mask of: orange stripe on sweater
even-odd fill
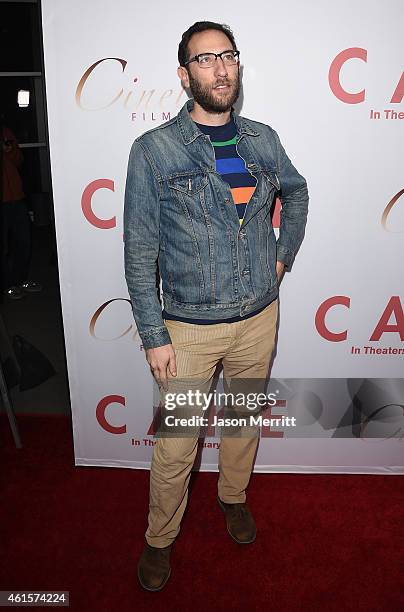
[[[232,188],[231,191],[233,199],[235,204],[245,203],[249,203],[248,202],[252,195],[256,187],[252,186],[248,186],[250,187],[240,187]]]

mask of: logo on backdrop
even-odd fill
[[[103,219],[95,214],[92,208],[92,199],[94,194],[100,189],[107,189],[113,192],[115,191],[114,180],[104,178],[102,179],[97,179],[89,183],[85,188],[82,194],[81,203],[82,211],[85,217],[90,224],[100,229],[110,229],[116,227],[116,216],[113,216],[107,219]]]
[[[114,394],[103,397],[98,403],[96,409],[96,419],[101,428],[107,432],[114,435],[121,435],[127,433],[127,426],[125,420],[125,415],[126,401],[124,396]],[[219,429],[215,423],[215,417],[221,417],[223,413],[222,409],[218,410],[215,406],[211,406],[211,410],[209,411],[207,428],[204,437],[210,438],[215,437],[219,434]],[[151,420],[145,435],[152,436],[158,431],[161,417],[161,406],[156,406]],[[276,414],[272,414],[270,406],[263,410],[262,415],[265,419],[274,418],[282,419],[282,410],[285,406],[284,400],[276,400],[273,406],[277,407]],[[262,438],[283,438],[285,432],[270,428],[273,426],[265,423],[261,428],[260,434]],[[130,443],[134,446],[154,446],[155,442],[150,438],[136,439],[132,438]],[[218,448],[218,443],[207,443],[202,445],[206,447]],[[111,419],[106,416],[107,411],[110,416],[114,415],[115,421],[119,421],[119,424],[112,424]]]
[[[133,339],[138,338],[138,332],[134,324],[130,323],[125,329],[125,324],[122,320],[122,316],[119,316],[112,314],[115,308],[118,304],[123,302],[129,305],[128,313],[131,320],[133,321],[131,306],[131,301],[127,298],[113,298],[103,303],[95,312],[91,318],[89,326],[90,335],[96,340],[109,341],[117,340],[125,336],[133,331]],[[116,329],[110,337],[102,337],[97,331],[97,324],[101,325],[108,326],[108,321],[112,321],[112,325],[116,325],[117,321],[122,325],[123,329],[116,332]]]
[[[109,395],[102,398],[99,402],[96,409],[96,419],[99,424],[103,429],[109,433],[114,434],[125,434],[127,430],[125,422],[117,426],[110,423],[105,414],[107,410],[111,404],[119,404],[125,407],[125,397],[120,395]]]
[[[347,91],[341,83],[341,74],[347,62],[360,60],[361,61],[367,63],[367,50],[359,47],[352,47],[342,50],[332,61],[329,70],[328,79],[330,88],[333,94],[342,102],[348,104],[362,104],[366,99],[366,88],[361,88],[359,82],[357,91]],[[373,120],[400,120],[404,119],[404,113],[392,108],[377,109],[369,108],[369,118]],[[399,104],[403,101],[404,95],[404,72],[402,72],[397,81],[391,84],[391,98],[385,103],[395,104]]]
[[[261,414],[263,421],[260,431],[261,438],[287,438],[287,431],[272,428],[284,428],[288,426],[287,413],[298,414],[295,423],[302,438],[311,437],[311,432],[317,439],[321,432],[325,438],[359,438],[363,440],[404,439],[404,407],[402,403],[403,389],[403,379],[363,379],[299,379],[292,381],[283,379],[287,400],[276,400],[274,404],[263,409]],[[95,419],[102,430],[114,436],[124,436],[124,441],[134,447],[153,447],[157,441],[153,438],[157,432],[161,431],[161,421],[164,417],[161,404],[153,407],[153,414],[140,437],[133,437],[127,426],[127,422],[134,414],[143,414],[144,410],[127,410],[126,397],[116,394],[111,394],[101,398],[96,406]],[[198,444],[203,447],[216,449],[220,448],[220,442],[206,440],[220,437],[221,431],[220,421],[224,416],[224,412],[213,401],[206,415]],[[335,397],[340,398],[337,404],[332,403]]]
[[[350,353],[356,355],[369,355],[375,357],[382,355],[404,355],[404,347],[399,345],[404,341],[404,313],[402,303],[399,296],[392,296],[389,300],[384,310],[377,320],[377,313],[375,319],[376,326],[370,332],[368,340],[369,344],[360,346],[350,346]],[[330,342],[344,342],[349,340],[349,328],[335,329],[331,329],[326,320],[326,318],[331,309],[344,307],[349,310],[351,307],[351,300],[349,296],[337,295],[327,299],[318,307],[315,317],[315,326],[320,336]],[[395,342],[395,345],[385,346],[376,346],[369,343],[383,342],[387,339],[390,342]],[[346,326],[349,319],[342,315],[345,323],[341,323],[341,327]]]
[[[141,84],[141,78],[136,75],[130,75],[127,59],[106,57],[98,60],[92,64],[85,70],[78,83],[75,94],[76,105],[83,111],[102,111],[117,105],[128,113],[131,121],[169,121],[172,117],[172,113],[177,114],[177,110],[183,105],[182,98],[185,92],[181,85],[174,89],[162,89],[156,88],[144,89]],[[113,85],[112,79],[106,79],[103,73],[106,69],[115,71],[121,83],[117,86]]]
[[[399,230],[394,230],[387,226],[387,220],[390,212],[393,207],[399,199],[404,193],[404,188],[398,192],[398,193],[394,195],[385,208],[382,215],[381,222],[384,229],[389,232],[396,233],[401,233],[404,231],[403,229]]]

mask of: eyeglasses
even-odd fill
[[[214,66],[217,58],[220,58],[223,62],[225,66],[236,65],[239,61],[240,51],[236,50],[227,50],[217,54],[213,53],[207,53],[199,54],[195,56],[184,64],[186,66],[190,63],[196,61],[201,68],[210,68]]]

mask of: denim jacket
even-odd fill
[[[188,100],[175,118],[145,133],[134,141],[130,153],[126,180],[124,214],[125,274],[137,328],[145,349],[169,344],[171,340],[162,317],[158,273],[161,277],[164,307],[167,313],[195,319],[215,320],[246,315],[270,303],[278,294],[276,259],[290,267],[304,236],[308,205],[307,183],[291,163],[275,131],[269,126],[233,114],[238,133],[237,152],[245,162],[247,170],[257,179],[256,188],[247,206],[241,227],[229,186],[216,170],[214,149],[208,137],[199,130],[189,114],[193,107],[193,100]],[[280,197],[282,205],[279,238],[276,242],[270,212],[276,194]]]

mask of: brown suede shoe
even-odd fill
[[[170,561],[170,556],[172,544],[164,548],[151,547],[147,542],[138,563],[137,570],[140,583],[143,588],[149,591],[159,591],[164,587],[168,580],[171,572]]]
[[[254,541],[256,537],[256,527],[254,519],[250,511],[245,503],[239,503],[229,504],[222,501],[218,498],[218,502],[223,511],[224,511],[227,525],[227,531],[234,541],[240,544],[248,544]]]

